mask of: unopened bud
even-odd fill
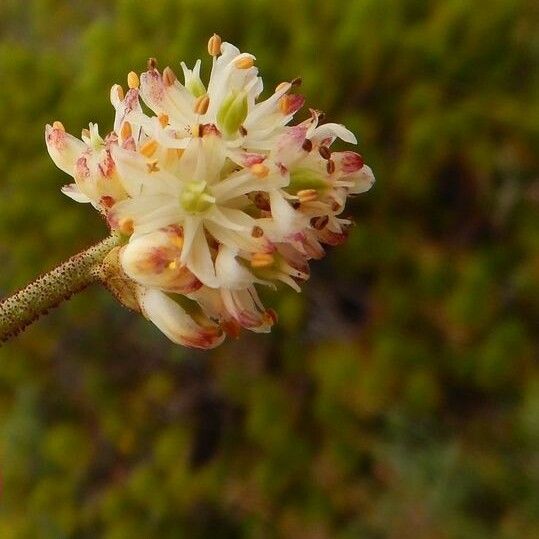
[[[208,52],[211,56],[215,57],[219,55],[221,51],[221,45],[222,41],[220,36],[214,33],[212,37],[209,39],[208,44]]]

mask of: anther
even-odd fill
[[[328,216],[326,215],[324,216],[316,217],[311,220],[311,225],[317,230],[322,230],[327,224],[329,220]]]
[[[236,60],[234,62],[235,67],[239,69],[247,69],[251,68],[254,64],[254,59],[251,57],[242,57],[244,58],[239,58]]]
[[[258,226],[254,226],[251,232],[251,236],[255,238],[257,238],[262,237],[264,233],[262,228]]]
[[[177,79],[176,75],[172,69],[168,66],[163,70],[163,72],[162,77],[164,85],[168,87],[169,86],[173,85]]]
[[[139,149],[139,152],[146,157],[149,158],[153,155],[154,155],[157,149],[158,145],[157,141],[154,139],[149,139],[143,143]]]
[[[120,135],[123,141],[125,141],[126,140],[132,136],[132,128],[130,122],[126,121],[122,124],[120,131]]]
[[[246,128],[242,125],[240,125],[238,130],[239,130],[240,135],[244,137],[247,136],[248,133]]]
[[[331,155],[331,153],[328,147],[324,145],[321,145],[318,149],[319,152],[323,159],[330,159]]]
[[[302,78],[300,77],[296,77],[289,83],[293,86],[296,87],[301,86],[302,82]]]
[[[130,218],[124,218],[120,220],[119,225],[119,229],[122,234],[130,236],[134,231],[134,223],[132,219]]]
[[[309,152],[312,150],[313,146],[313,144],[311,140],[306,138],[303,143],[302,145],[302,149],[307,152]]]
[[[169,117],[167,114],[163,113],[158,116],[158,118],[159,122],[162,127],[166,127],[169,123]]]
[[[177,269],[177,261],[175,260],[173,260],[167,265],[168,269],[174,270]]]
[[[267,267],[273,265],[274,261],[274,256],[270,253],[254,253],[251,258],[251,266],[254,268],[260,268]]]
[[[299,198],[300,203],[305,203],[313,201],[317,199],[318,197],[318,192],[314,189],[305,189],[297,192],[298,200]]]
[[[56,120],[58,121],[54,121],[52,125],[53,129],[55,129],[60,130],[65,132],[65,128],[61,121]]]
[[[327,162],[326,169],[328,174],[333,174],[335,171],[335,163],[333,160],[329,159]]]
[[[250,167],[250,171],[253,172],[251,173],[261,179],[265,178],[268,174],[269,172],[269,168],[265,165],[261,163],[256,163]]]
[[[156,69],[157,65],[157,61],[155,58],[151,57],[150,57],[147,62],[147,69],[150,71]]]
[[[191,134],[193,138],[197,138],[200,137],[201,131],[201,126],[200,124],[196,124],[192,126],[191,127]]]
[[[206,113],[207,112],[210,100],[208,95],[202,95],[196,99],[194,107],[194,112],[197,114],[201,115]]]
[[[133,71],[132,71],[128,73],[127,80],[128,86],[130,89],[134,89],[139,88],[140,82],[138,75]]]
[[[222,41],[220,36],[214,33],[212,37],[209,39],[208,44],[208,52],[211,56],[215,57],[219,55],[221,51],[221,45]]]

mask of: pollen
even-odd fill
[[[221,51],[221,45],[222,41],[220,36],[214,33],[212,37],[209,39],[208,44],[208,52],[210,56],[215,57],[219,55]]]
[[[208,95],[206,94],[201,96],[200,96],[196,99],[194,107],[194,112],[199,115],[202,115],[206,113],[208,109],[210,100]]]
[[[139,152],[143,155],[148,158],[152,157],[155,153],[157,149],[158,145],[157,141],[154,139],[149,139],[143,143],[139,150]]]
[[[119,223],[119,227],[118,227],[121,233],[128,236],[132,235],[134,231],[134,224],[133,219],[129,218],[122,218]]]
[[[266,178],[269,173],[269,168],[265,165],[261,163],[257,163],[253,165],[250,168],[251,173],[260,179]]]
[[[163,70],[163,74],[162,76],[163,82],[166,87],[172,86],[176,81],[177,77],[173,70],[168,66]]]
[[[251,57],[242,57],[234,61],[234,64],[236,68],[241,69],[247,69],[251,68],[254,64],[254,59]]]
[[[251,258],[251,266],[254,268],[262,268],[271,266],[274,262],[274,256],[270,253],[264,253],[254,253]]]
[[[120,131],[120,135],[123,141],[125,141],[126,140],[132,136],[132,130],[130,122],[126,121],[122,124]]]
[[[162,127],[166,127],[169,123],[169,117],[167,114],[163,113],[158,116],[158,118],[159,122]]]
[[[56,120],[58,121],[54,121],[52,125],[53,129],[55,129],[60,130],[65,132],[65,128],[61,121]]]
[[[127,79],[128,87],[131,89],[135,89],[139,88],[140,84],[140,81],[138,76],[134,71],[130,71],[127,77]]]
[[[313,189],[305,189],[297,192],[297,196],[300,202],[300,203],[304,203],[311,202],[317,199],[318,198],[318,194],[317,190]]]

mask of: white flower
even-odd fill
[[[119,252],[117,273],[135,293],[126,304],[138,303],[141,312],[174,341],[189,346],[208,348],[218,345],[226,334],[237,335],[241,327],[260,332],[269,331],[276,320],[276,314],[261,304],[255,285],[272,286],[279,280],[299,291],[299,284],[309,278],[309,260],[323,257],[325,244],[336,245],[345,240],[350,221],[341,217],[348,195],[364,192],[375,182],[372,171],[355,151],[333,152],[329,148],[336,138],[355,144],[355,136],[341,124],[319,124],[320,113],[311,109],[311,118],[291,128],[288,124],[305,99],[294,92],[300,81],[282,82],[266,100],[258,101],[263,88],[253,54],[243,53],[214,34],[207,47],[214,61],[207,85],[201,80],[199,59],[191,70],[182,62],[184,85],[168,66],[160,73],[153,58],[144,74],[129,73],[127,93],[118,85],[112,86],[110,99],[115,109],[114,131],[102,139],[93,124],[80,141],[66,133],[59,121],[46,128],[47,147],[57,166],[76,179],[62,191],[79,202],[90,202],[106,215],[110,227],[125,235],[125,244]],[[141,99],[154,115],[144,114]]]

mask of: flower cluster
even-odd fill
[[[213,348],[222,342],[226,334],[237,335],[241,328],[267,333],[276,320],[276,314],[261,303],[254,285],[274,286],[280,280],[299,292],[299,284],[309,278],[309,260],[324,257],[324,245],[337,245],[344,241],[350,221],[341,217],[348,196],[369,190],[375,178],[359,154],[351,151],[333,152],[329,148],[337,137],[348,143],[357,143],[354,135],[341,124],[321,123],[322,114],[312,108],[308,119],[294,126],[287,126],[297,111],[304,105],[304,98],[296,92],[301,80],[280,83],[268,99],[258,101],[263,86],[252,54],[244,53],[215,35],[209,40],[208,50],[213,62],[207,87],[200,77],[200,59],[191,70],[182,62],[183,85],[168,66],[160,73],[153,58],[143,74],[129,73],[126,93],[119,84],[111,88],[111,100],[116,112],[113,131],[101,138],[95,123],[83,130],[82,141],[68,134],[60,121],[46,127],[46,142],[50,154],[57,166],[76,180],[62,191],[76,201],[90,203],[104,215],[112,231],[121,233],[125,241],[116,254],[119,277],[132,297],[120,294],[123,303],[139,310],[173,341],[190,347]],[[154,114],[148,115],[141,106],[141,100]]]

